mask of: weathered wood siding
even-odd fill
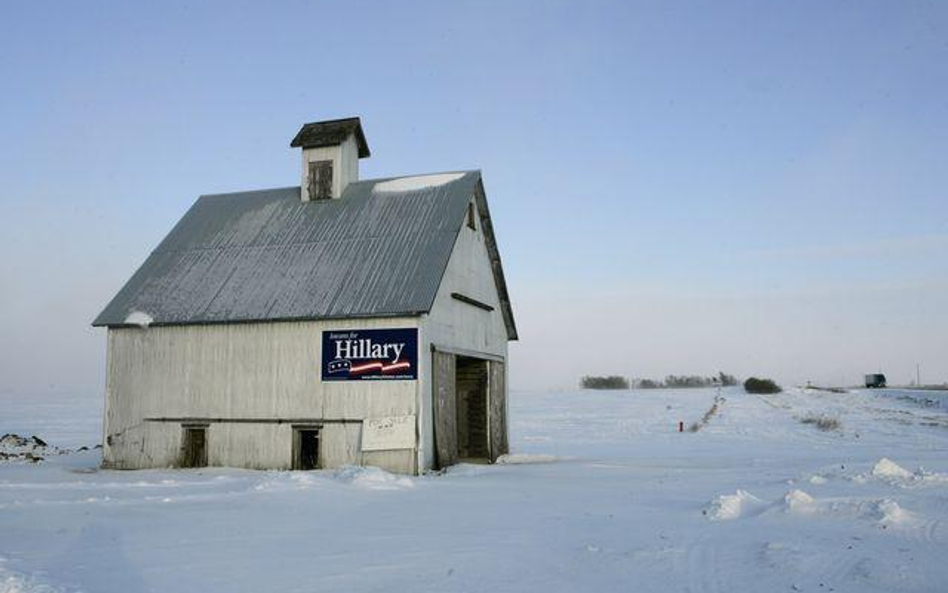
[[[475,355],[479,353],[506,360],[508,340],[490,260],[478,214],[474,230],[470,229],[466,223],[462,225],[433,306],[429,314],[422,317],[420,338],[420,369],[426,380],[419,383],[421,403],[419,417],[419,430],[422,437],[418,463],[421,468],[435,468],[434,427],[432,409],[431,356],[426,354],[432,346],[461,351]],[[451,293],[459,293],[493,307],[492,312],[452,298]],[[506,364],[501,371],[504,375],[504,391],[506,394]],[[503,414],[506,420],[506,395]]]
[[[456,463],[458,450],[456,421],[457,417],[455,383],[456,377],[455,356],[449,353],[439,352],[432,352],[432,388],[434,395],[433,409],[434,435],[436,453],[435,458],[435,467],[442,468]]]
[[[108,342],[104,461],[109,466],[123,468],[167,467],[175,464],[180,451],[182,431],[180,422],[148,421],[157,418],[226,419],[265,420],[270,422],[210,422],[207,433],[208,463],[214,465],[260,468],[290,468],[292,464],[292,428],[288,420],[325,420],[321,435],[321,461],[326,468],[347,464],[368,464],[403,473],[417,472],[415,452],[410,450],[360,453],[361,420],[366,418],[416,414],[420,381],[360,381],[323,383],[320,378],[321,338],[322,330],[406,327],[417,327],[417,317],[309,322],[256,323],[109,329]],[[427,351],[419,351],[419,360],[428,357]],[[332,420],[356,420],[346,425]]]
[[[490,456],[492,461],[496,461],[499,456],[509,453],[507,415],[507,396],[505,363],[490,361],[488,365],[489,400],[489,424]]]

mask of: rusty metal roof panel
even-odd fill
[[[92,324],[96,326],[128,325],[127,318],[133,311],[148,314],[155,324],[185,324],[410,315],[429,311],[471,200],[480,183],[480,173],[469,172],[365,181],[349,184],[340,200],[301,202],[299,187],[219,195],[201,196]]]

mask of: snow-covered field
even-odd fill
[[[895,390],[840,394],[795,390],[775,396],[753,396],[736,389],[724,390],[715,415],[697,432],[677,433],[677,422],[697,423],[714,404],[716,390],[512,393],[512,456],[504,466],[460,466],[441,476],[399,477],[369,468],[311,472],[261,472],[224,469],[121,472],[97,470],[97,451],[55,456],[42,463],[0,462],[0,591],[163,591],[268,591],[947,591],[948,587],[948,411],[936,392],[919,401]],[[98,442],[98,402],[25,402],[0,394],[0,433],[36,434],[54,445],[73,448]],[[840,429],[821,432],[815,420],[838,420]]]

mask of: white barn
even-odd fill
[[[302,186],[200,197],[92,324],[107,329],[107,371],[103,465],[121,469],[214,466],[292,469],[329,468],[349,464],[378,466],[393,472],[412,474],[453,464],[460,459],[492,461],[507,452],[507,344],[517,336],[480,172],[472,171],[359,181],[357,164],[370,153],[358,118],[305,124],[290,145],[302,149]]]

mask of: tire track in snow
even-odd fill
[[[735,590],[722,582],[720,574],[730,574],[732,570],[722,570],[722,563],[731,565],[744,563],[739,553],[732,549],[709,543],[707,539],[703,539],[694,543],[688,548],[687,557],[688,576],[686,590],[690,593],[715,593]]]
[[[712,557],[713,549],[710,553],[707,545],[700,543],[690,547],[688,551],[688,584],[686,590],[690,593],[712,593],[716,590],[707,577],[710,564],[712,570],[715,563]]]
[[[925,527],[924,534],[925,534],[924,538],[927,543],[936,543],[940,542],[942,538],[939,533],[942,531],[942,522],[939,518],[932,521],[928,521]]]
[[[781,580],[785,580],[789,589],[798,590],[810,590],[817,588],[822,591],[829,591],[853,580],[854,576],[858,576],[860,565],[870,559],[855,549],[851,543],[845,550],[828,552],[825,546],[812,546],[808,541],[790,540],[794,543],[782,541],[774,541],[763,544],[758,556],[759,568],[763,572],[772,576],[776,572]]]

